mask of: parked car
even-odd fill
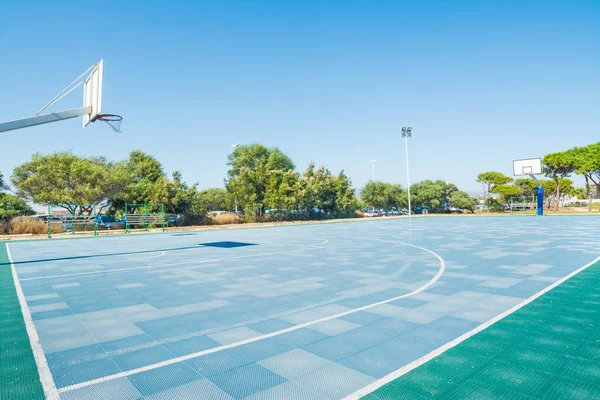
[[[120,229],[125,229],[126,223],[126,216],[119,220],[113,215],[108,215],[102,214],[96,217],[96,221],[98,228],[103,229],[111,230]]]
[[[426,206],[418,206],[420,207],[416,207],[413,212],[416,214],[422,214],[427,213],[427,214],[431,212],[431,211],[430,207]]]
[[[373,208],[369,208],[371,209],[367,209],[363,210],[363,212],[366,217],[377,217],[381,216],[381,215],[380,211]]]
[[[268,209],[263,213],[266,215],[270,215],[274,217],[281,217],[285,216],[289,213],[288,210],[282,209]]]
[[[384,216],[398,216],[403,215],[399,209],[395,208],[392,208],[388,210],[381,210],[381,215]]]

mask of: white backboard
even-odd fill
[[[84,106],[92,108],[90,114],[84,115],[83,118],[83,127],[87,126],[96,115],[101,113],[102,103],[102,91],[103,69],[103,60],[101,60],[84,83]]]
[[[513,163],[513,172],[514,176],[521,176],[535,174],[542,174],[542,160],[539,158],[534,158],[530,159],[514,160]]]

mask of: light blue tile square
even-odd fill
[[[300,349],[296,349],[291,351],[272,357],[259,361],[258,363],[263,366],[288,379],[294,379],[332,363],[331,361],[317,356],[313,354]]]
[[[255,363],[253,363],[219,374],[207,378],[225,392],[235,399],[241,399],[262,391],[264,391],[275,386],[286,382],[285,378]]]

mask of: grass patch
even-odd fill
[[[242,218],[237,215],[236,214],[227,212],[228,213],[222,213],[216,216],[211,216],[210,218],[211,224],[218,225],[238,224],[243,222]]]

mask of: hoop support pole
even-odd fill
[[[539,216],[543,216],[543,206],[544,208],[543,199],[543,188],[540,182],[534,174],[529,174],[529,175],[537,184],[537,215]]]
[[[78,117],[87,114],[91,113],[91,107],[82,107],[79,108],[56,112],[27,118],[0,123],[0,133],[29,127],[64,120]]]

